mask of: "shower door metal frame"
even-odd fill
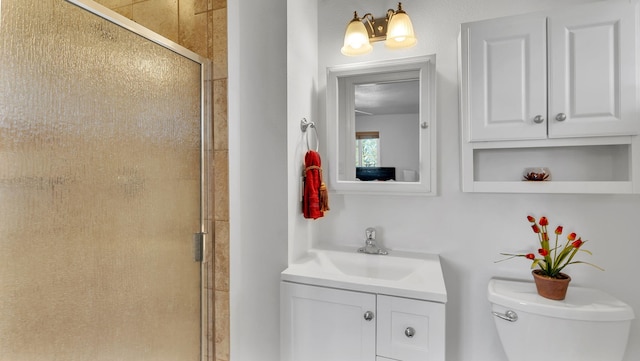
[[[206,247],[209,234],[209,229],[208,219],[209,209],[208,205],[210,185],[208,176],[209,172],[211,143],[211,101],[212,97],[211,82],[212,65],[210,60],[160,35],[92,0],[64,0],[140,36],[199,64],[201,69],[200,114],[201,141],[200,154],[200,230],[193,231],[202,234],[200,247],[203,255],[201,264],[200,291],[201,296],[200,311],[201,316],[200,349],[200,361],[206,360],[208,353],[208,340],[209,300],[206,286],[208,282],[208,272],[210,257],[206,256],[208,251]]]

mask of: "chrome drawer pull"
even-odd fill
[[[405,336],[409,338],[412,338],[415,334],[415,329],[412,327],[407,327],[404,332]]]

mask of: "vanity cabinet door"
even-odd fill
[[[283,282],[281,282],[282,358],[285,361],[375,361],[376,317],[376,295],[372,294]]]
[[[549,71],[549,138],[637,134],[640,123],[637,118],[636,110],[636,59],[635,20],[637,13],[636,5],[625,2],[608,2],[589,4],[554,13],[548,17]]]
[[[445,304],[382,295],[378,295],[377,302],[378,315],[377,319],[378,335],[377,343],[379,356],[405,361],[445,361]]]
[[[515,139],[543,139],[547,137],[546,120],[546,94],[547,89],[546,76],[546,17],[542,15],[536,16],[519,16],[465,24],[461,26],[462,48],[462,70],[463,86],[466,81],[466,91],[462,93],[463,101],[466,94],[468,126],[467,141],[485,141]]]

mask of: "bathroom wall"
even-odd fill
[[[300,239],[304,241],[306,233],[302,228],[294,230],[287,216],[288,195],[295,193],[288,184],[289,175],[294,173],[294,163],[289,163],[287,137],[289,125],[287,121],[287,13],[286,0],[235,0],[228,2],[229,89],[229,149],[230,291],[230,359],[234,361],[279,361],[279,273],[287,267],[288,232],[302,232]],[[310,70],[315,62],[315,47],[300,49],[299,58],[292,60]],[[313,98],[311,87],[305,86],[299,103],[310,104]],[[315,21],[313,14],[306,14],[299,21]],[[301,74],[304,78],[305,85],[309,80],[308,76]],[[309,34],[301,31],[300,36]]]
[[[212,165],[210,175],[212,194],[209,198],[209,213],[206,217],[212,234],[207,243],[207,257],[213,257],[213,262],[209,262],[207,282],[209,312],[206,352],[209,361],[229,361],[229,216],[227,100],[227,0],[94,0],[98,3],[130,19],[212,61],[212,96],[213,146],[207,153]]]
[[[351,59],[340,54],[344,28],[354,10],[382,15],[387,8],[395,8],[396,1],[327,0],[319,2],[319,21],[323,25],[318,37],[318,89],[319,129],[326,129],[323,117],[324,107],[325,67],[339,64],[431,54],[437,54],[437,112],[439,152],[439,195],[435,197],[352,196],[331,194],[331,210],[325,218],[314,223],[307,243],[349,245],[355,248],[362,244],[365,227],[376,226],[382,244],[388,248],[440,253],[442,261],[449,298],[447,306],[447,359],[465,361],[506,361],[498,339],[486,296],[486,288],[489,278],[496,276],[530,279],[529,263],[521,260],[497,263],[500,251],[514,251],[533,246],[534,239],[526,220],[527,214],[548,216],[553,224],[562,223],[567,231],[575,231],[589,240],[588,247],[594,254],[589,260],[605,268],[605,273],[580,264],[567,269],[573,278],[573,284],[600,288],[625,301],[640,314],[640,289],[633,287],[635,277],[631,271],[637,265],[636,256],[640,250],[635,224],[640,213],[640,195],[620,195],[472,194],[460,192],[460,149],[457,76],[457,40],[459,23],[547,9],[558,5],[557,1],[539,0],[475,0],[403,1],[403,7],[411,17],[418,37],[418,44],[412,49],[390,51],[381,44],[374,44],[373,53]],[[626,361],[640,359],[640,344],[630,341]],[[640,321],[633,321],[630,339],[637,340],[640,336]],[[290,208],[290,219],[299,219],[298,209]],[[589,1],[562,1],[565,6]],[[300,243],[301,239],[289,239],[290,244]],[[551,334],[546,339],[563,336]],[[296,123],[293,115],[288,122]]]

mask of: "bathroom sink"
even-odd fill
[[[421,253],[390,251],[388,255],[375,255],[359,253],[354,249],[346,248],[325,248],[323,249],[311,249],[306,256],[290,265],[281,275],[282,280],[287,281],[382,294],[386,294],[446,303],[446,292],[440,262],[438,255]]]
[[[364,277],[385,280],[397,281],[407,277],[425,267],[428,264],[422,259],[400,257],[392,255],[370,255],[361,253],[333,251],[327,250],[313,250],[311,253],[320,267],[340,273],[346,276]]]

